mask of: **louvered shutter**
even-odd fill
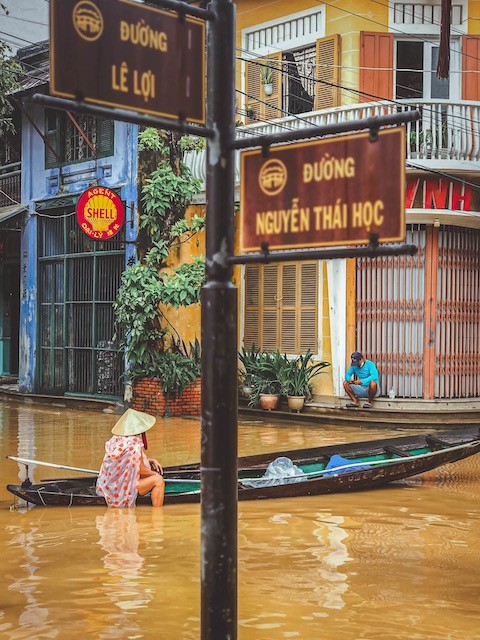
[[[296,353],[297,321],[296,322],[297,308],[297,268],[295,262],[282,266],[281,272],[282,274],[280,304],[280,321],[281,319],[280,350],[284,353],[292,354]]]
[[[114,151],[114,121],[101,118],[97,118],[97,157],[105,157],[113,155]]]
[[[256,60],[248,61],[246,71],[246,93],[250,95],[245,97],[245,104],[253,109],[253,115],[247,118],[247,124],[278,118],[282,116],[282,112],[278,109],[282,107],[282,54],[280,53],[268,57],[273,70],[273,93],[269,96],[266,95],[261,82],[260,70],[265,63],[266,58]]]
[[[300,267],[300,319],[299,335],[300,339],[299,352],[304,353],[309,349],[316,354],[318,350],[318,324],[317,320],[318,312],[318,262],[302,263]]]
[[[339,62],[340,58],[340,36],[337,34],[332,36],[319,39],[316,42],[316,73],[315,96],[315,109],[322,109],[334,107],[339,105],[339,93],[338,88],[331,86],[340,84]],[[325,85],[322,81],[328,83],[330,83]]]
[[[379,99],[393,99],[393,67],[394,45],[394,35],[389,33],[373,32],[360,32],[360,91],[365,93],[359,96],[359,102],[365,101],[370,102]]]
[[[465,35],[462,39],[462,100],[480,101],[480,36],[476,35]]]
[[[259,292],[260,266],[245,266],[245,309],[244,332],[244,344],[247,349],[254,345],[260,348],[259,331],[259,308],[260,310]]]
[[[263,268],[262,296],[263,300],[262,319],[262,349],[269,351],[276,350],[278,343],[278,265],[268,265]]]
[[[59,112],[47,109],[45,115],[45,137],[51,147],[55,150],[56,154],[60,157],[60,144],[62,120],[61,114]],[[52,168],[58,166],[58,161],[47,145],[45,145],[45,168]]]
[[[245,268],[245,303],[244,344],[247,349],[253,345],[267,351],[273,351],[277,349],[284,353],[293,354],[305,353],[309,349],[316,354],[318,350],[318,262],[300,262],[281,265],[249,266]]]

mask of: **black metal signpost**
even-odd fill
[[[418,111],[332,125],[299,129],[293,132],[235,140],[235,7],[232,0],[212,0],[206,10],[177,0],[149,0],[149,4],[176,12],[176,19],[183,25],[187,15],[207,21],[207,127],[187,122],[186,104],[194,121],[203,122],[197,104],[204,99],[203,93],[182,96],[179,104],[169,102],[167,108],[142,109],[150,115],[131,110],[141,96],[144,102],[170,92],[171,77],[158,72],[153,56],[148,68],[157,81],[154,87],[145,80],[144,95],[136,96],[134,77],[123,85],[129,91],[117,91],[118,96],[123,93],[128,99],[114,101],[118,108],[100,105],[98,99],[91,100],[75,85],[68,90],[75,100],[35,94],[34,101],[47,107],[94,115],[203,136],[207,142],[206,282],[202,290],[202,411],[201,460],[201,640],[236,640],[237,636],[237,291],[232,283],[233,265],[257,262],[354,257],[371,257],[386,255],[415,254],[416,246],[403,244],[379,246],[375,235],[367,247],[334,247],[269,253],[267,237],[257,253],[234,256],[234,150],[240,148],[261,147],[266,154],[272,144],[351,131],[370,130],[373,141],[380,126],[398,124],[420,118]],[[78,28],[88,35],[92,30],[98,33],[98,9],[114,5],[121,40],[122,7],[129,4],[129,12],[141,8],[119,0],[63,0],[76,14]],[[162,28],[156,24],[137,36],[153,43],[154,55],[165,41]],[[78,60],[77,79],[81,75],[79,69],[84,63],[77,55],[67,61],[69,72],[75,68],[74,60]],[[129,24],[129,43],[135,44],[131,29],[137,22],[124,20]],[[58,54],[57,33],[51,30],[51,39]],[[118,86],[117,66],[110,79]],[[161,113],[178,115],[178,120],[162,117]],[[203,49],[188,53],[201,59]],[[175,30],[171,22],[173,13],[168,15],[169,28]],[[61,52],[54,73],[61,67]],[[194,86],[203,86],[198,78]]]

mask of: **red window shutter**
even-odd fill
[[[394,38],[393,34],[377,32],[360,32],[360,90],[362,93],[359,97],[359,102],[372,101],[379,99],[393,99],[393,68]]]
[[[476,35],[465,35],[462,39],[462,100],[479,101],[480,97],[480,36]]]

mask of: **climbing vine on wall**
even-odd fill
[[[187,151],[199,151],[203,146],[203,141],[171,132],[148,128],[139,133],[139,212],[138,261],[128,267],[124,273],[114,306],[118,333],[124,337],[123,341],[132,379],[146,376],[163,378],[168,367],[174,367],[175,375],[169,376],[174,388],[168,389],[169,383],[163,382],[166,391],[179,392],[199,375],[198,349],[188,350],[178,338],[178,333],[161,313],[160,305],[170,305],[177,308],[199,303],[200,291],[205,276],[204,259],[199,257],[174,269],[168,268],[168,259],[174,249],[187,241],[204,228],[204,218],[195,215],[187,221],[185,212],[194,195],[201,190],[201,182],[194,178],[182,158]]]

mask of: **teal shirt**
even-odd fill
[[[346,372],[345,376],[345,380],[350,382],[352,377],[361,380],[361,384],[364,386],[368,386],[370,382],[374,381],[379,385],[379,374],[377,369],[374,363],[369,360],[365,360],[363,366],[360,367],[351,365]]]

